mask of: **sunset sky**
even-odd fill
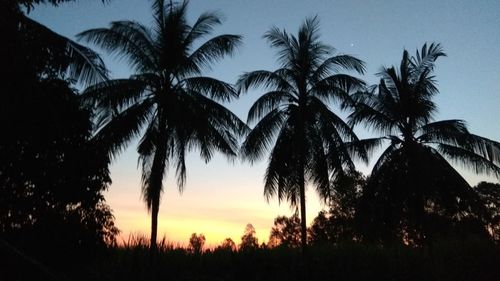
[[[471,132],[498,141],[500,137],[500,2],[496,0],[438,0],[414,1],[392,0],[367,1],[361,0],[295,0],[192,0],[188,9],[189,19],[192,24],[203,11],[220,11],[225,17],[224,23],[216,29],[214,35],[226,33],[244,35],[244,44],[233,58],[227,58],[205,73],[233,84],[242,72],[262,69],[273,70],[278,67],[274,54],[262,36],[273,25],[295,34],[299,26],[306,17],[317,15],[321,22],[322,41],[332,45],[340,52],[355,55],[367,63],[367,74],[361,77],[370,84],[378,82],[375,75],[382,65],[388,66],[399,63],[404,47],[412,53],[426,42],[440,42],[448,56],[438,60],[435,73],[440,93],[435,99],[440,109],[435,119],[465,119]],[[218,154],[208,163],[203,163],[195,150],[187,159],[187,183],[183,193],[179,194],[172,172],[168,172],[159,215],[159,237],[165,235],[168,241],[186,244],[192,232],[204,233],[208,244],[215,245],[228,236],[238,243],[247,223],[252,223],[256,229],[259,242],[267,241],[274,218],[278,215],[291,215],[293,212],[284,201],[280,206],[275,199],[267,202],[263,196],[263,177],[266,165],[266,158],[254,165],[237,161],[231,163]],[[104,6],[99,0],[80,0],[58,6],[38,6],[28,15],[55,31],[70,38],[87,29],[107,26],[112,20],[134,20],[148,25],[152,22],[149,0],[114,0]],[[127,235],[141,233],[149,236],[150,218],[140,194],[140,172],[134,142],[124,153],[115,159],[111,169],[113,183],[105,196],[114,211],[117,226],[122,230],[121,238],[127,239]],[[245,121],[247,111],[260,92],[252,91],[227,106]],[[102,54],[114,78],[128,77],[131,73],[127,65],[96,49]],[[311,186],[307,198],[309,222],[322,207]],[[499,181],[495,179],[461,172],[470,183],[475,185],[479,180]],[[368,175],[371,165],[358,164],[358,169]],[[357,128],[360,137],[370,137],[373,133]]]

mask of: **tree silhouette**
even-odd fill
[[[190,238],[189,241],[189,249],[191,252],[191,253],[199,255],[203,252],[203,248],[206,240],[205,236],[202,234],[197,235],[196,233],[193,233]]]
[[[357,152],[349,142],[358,140],[351,128],[340,117],[330,110],[327,103],[333,101],[340,101],[345,105],[350,91],[358,89],[364,85],[362,81],[349,75],[336,73],[341,70],[352,70],[358,73],[364,73],[364,63],[357,58],[347,55],[333,55],[334,49],[319,40],[319,20],[315,17],[306,20],[301,26],[296,37],[274,27],[264,35],[273,48],[277,49],[278,61],[282,67],[274,71],[259,70],[243,74],[239,79],[237,85],[242,93],[253,87],[262,87],[267,90],[251,107],[248,114],[248,123],[258,122],[242,145],[242,156],[252,162],[262,157],[267,150],[272,147],[265,176],[264,194],[268,199],[276,195],[280,202],[285,199],[294,207],[299,205],[301,217],[301,242],[304,249],[307,241],[306,224],[306,204],[305,191],[307,182],[314,184],[322,200],[329,200],[332,190],[330,181],[348,170],[354,170],[354,165],[351,159],[352,152]]]
[[[151,252],[156,251],[156,245],[160,196],[163,190],[162,182],[169,165],[175,169],[179,191],[184,187],[186,173],[185,156],[188,151],[198,148],[202,159],[209,161],[216,150],[230,157],[236,156],[238,148],[237,136],[245,132],[246,126],[241,120],[218,102],[227,102],[239,96],[230,84],[202,75],[203,70],[235,50],[242,40],[239,35],[218,35],[199,45],[199,40],[209,35],[221,21],[217,13],[203,13],[193,25],[188,25],[186,17],[188,2],[166,4],[161,0],[155,0],[152,5],[154,21],[154,25],[150,28],[133,21],[124,21],[112,22],[109,28],[92,29],[78,34],[79,38],[96,44],[111,53],[125,58],[136,73],[127,79],[117,79],[104,82],[87,89],[84,94],[88,101],[96,105],[100,121],[100,128],[96,137],[107,149],[111,155],[116,155],[135,137],[142,134],[137,150],[142,168],[142,195],[151,214]]]
[[[237,249],[235,242],[230,238],[226,238],[216,249],[217,250],[227,251],[231,252],[235,252]]]
[[[473,188],[479,195],[481,199],[487,210],[488,214],[484,223],[486,225],[487,229],[492,237],[496,242],[500,242],[500,183],[480,182]]]
[[[268,246],[272,247],[282,246],[289,247],[300,247],[301,239],[301,228],[300,219],[297,213],[296,213],[290,217],[283,216],[279,216],[274,219],[274,225],[271,230]]]
[[[349,175],[345,175],[337,179],[334,183],[336,187],[333,193],[332,199],[329,202],[329,211],[321,211],[313,221],[309,229],[309,241],[314,244],[332,243],[334,244],[347,241],[357,240],[359,237],[355,222],[355,210],[365,183],[365,177],[360,173],[356,171]]]
[[[356,111],[349,116],[350,125],[364,123],[367,127],[383,134],[382,137],[361,141],[368,150],[382,145],[383,140],[391,142],[376,161],[361,200],[360,215],[364,217],[363,225],[372,227],[364,232],[371,236],[378,236],[383,240],[401,239],[408,243],[420,243],[431,236],[432,231],[439,231],[443,226],[432,221],[438,217],[444,217],[462,220],[469,216],[479,216],[482,211],[478,198],[467,183],[450,165],[446,159],[477,172],[500,176],[500,143],[469,133],[463,120],[447,120],[432,122],[437,108],[432,99],[438,92],[433,74],[435,62],[439,57],[446,56],[440,45],[432,43],[429,47],[426,43],[412,58],[405,49],[398,71],[395,67],[381,69],[380,74],[380,83],[368,91],[355,94],[352,98],[357,102]]]
[[[243,235],[241,238],[241,242],[239,246],[240,250],[244,251],[258,248],[258,239],[259,238],[255,237],[256,232],[255,229],[252,224],[247,224]]]
[[[106,79],[107,72],[101,59],[95,52],[58,34],[26,16],[25,11],[20,4],[36,3],[41,1],[0,1],[0,32],[9,39],[1,44],[0,58],[2,62],[0,90],[3,99],[0,105],[0,124],[5,132],[0,140],[0,237],[7,240],[24,253],[69,270],[65,264],[89,262],[88,257],[113,242],[118,231],[114,225],[111,210],[106,204],[102,192],[109,186],[109,159],[91,139],[92,134],[91,111],[82,105],[77,92],[73,87],[78,83],[85,85]]]

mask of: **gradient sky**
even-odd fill
[[[225,23],[216,29],[214,35],[225,33],[244,35],[244,45],[235,56],[224,60],[206,74],[233,83],[242,72],[260,69],[272,70],[277,68],[273,51],[261,36],[274,25],[295,34],[300,24],[307,17],[318,15],[320,19],[322,40],[334,46],[339,52],[355,55],[367,63],[367,73],[362,78],[370,84],[377,82],[376,74],[382,65],[388,66],[399,63],[404,47],[412,53],[426,42],[440,42],[449,56],[438,60],[435,73],[440,93],[435,99],[440,109],[435,119],[465,119],[473,133],[500,141],[500,2],[496,0],[427,0],[423,1],[389,0],[316,0],[312,1],[296,0],[191,0],[189,8],[189,19],[191,23],[204,11],[220,11],[225,17]],[[168,240],[177,243],[187,243],[191,232],[204,233],[209,245],[219,244],[226,236],[238,243],[247,223],[253,223],[260,242],[267,241],[274,218],[278,215],[290,215],[294,212],[284,202],[280,205],[274,200],[267,203],[263,196],[263,177],[266,165],[265,159],[253,166],[241,162],[228,163],[224,157],[217,155],[207,164],[200,160],[196,151],[188,156],[187,184],[182,195],[178,192],[172,173],[168,173],[159,214],[159,236],[165,235]],[[114,0],[105,6],[97,0],[80,0],[56,8],[52,6],[37,6],[29,15],[57,32],[70,38],[79,32],[91,28],[103,27],[116,20],[134,20],[149,25],[152,20],[150,13],[150,0]],[[139,233],[149,235],[150,219],[140,195],[140,171],[137,166],[137,155],[133,144],[112,164],[111,173],[113,184],[105,195],[116,216],[116,224],[122,231],[122,238]],[[244,120],[251,104],[261,93],[253,91],[227,106]],[[114,78],[128,77],[131,73],[127,65],[102,53]],[[312,219],[322,207],[313,189],[308,189],[308,222]],[[459,169],[471,185],[481,180],[498,181],[484,176],[477,176]],[[369,172],[370,165],[359,164],[358,168],[365,174]],[[359,137],[370,137],[371,133],[359,128]]]

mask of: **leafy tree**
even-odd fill
[[[191,253],[200,255],[203,251],[203,249],[206,239],[204,235],[202,234],[197,235],[196,233],[193,233],[190,238],[189,241],[189,249]]]
[[[404,241],[411,244],[419,244],[444,228],[439,218],[453,219],[457,222],[469,218],[482,216],[484,212],[478,197],[463,178],[453,168],[447,160],[457,163],[476,172],[500,176],[500,143],[472,134],[467,129],[465,122],[461,120],[447,120],[432,122],[438,106],[431,100],[438,92],[433,74],[435,61],[445,55],[440,45],[434,44],[426,45],[412,57],[404,50],[399,70],[394,67],[384,68],[380,71],[380,83],[366,92],[358,93],[352,96],[357,103],[355,112],[349,116],[349,123],[353,125],[361,123],[383,135],[382,137],[364,140],[363,144],[370,149],[380,146],[385,141],[389,141],[389,145],[382,153],[375,164],[362,197],[359,212],[367,236],[379,241]]]
[[[102,194],[111,182],[108,169],[109,159],[91,139],[92,124],[90,120],[91,112],[81,107],[79,98],[65,81],[54,79],[39,81],[33,92],[18,92],[14,100],[10,102],[11,109],[0,113],[1,125],[11,133],[0,140],[0,236],[25,254],[66,270],[70,270],[76,264],[88,263],[90,257],[95,257],[98,251],[115,242],[115,237],[118,231],[113,222],[113,215]],[[14,122],[11,116],[19,116]]]
[[[255,237],[256,232],[255,229],[252,224],[247,224],[243,235],[241,238],[241,242],[239,246],[239,249],[243,251],[250,250],[258,248],[258,239],[259,238]]]
[[[202,75],[202,71],[228,54],[232,54],[241,42],[241,37],[237,35],[220,35],[200,44],[200,39],[209,35],[221,21],[217,13],[203,13],[193,25],[189,25],[186,18],[188,2],[166,4],[161,0],[155,0],[152,5],[154,21],[152,28],[133,21],[124,21],[112,22],[109,28],[92,29],[78,34],[79,38],[97,45],[110,52],[126,59],[136,73],[127,79],[116,79],[103,82],[87,89],[84,94],[88,101],[97,107],[100,127],[96,138],[105,146],[110,155],[116,155],[135,137],[142,135],[137,148],[142,169],[142,195],[151,214],[151,252],[156,250],[159,205],[166,171],[170,167],[175,169],[179,190],[182,191],[186,178],[185,156],[188,151],[197,148],[203,160],[209,161],[216,150],[230,157],[236,156],[238,148],[237,136],[245,132],[246,126],[241,120],[218,102],[227,102],[239,96],[230,84]]]
[[[365,183],[365,177],[360,173],[356,171],[351,174],[340,177],[334,183],[336,187],[331,198],[328,211],[321,211],[315,219],[309,229],[309,241],[314,244],[331,243],[338,243],[344,241],[358,240],[359,236],[355,222],[355,211]]]
[[[222,244],[217,247],[216,250],[220,250],[225,251],[235,252],[237,249],[235,242],[230,238],[226,238],[222,243]]]
[[[282,246],[287,247],[300,247],[300,231],[301,227],[300,222],[300,218],[296,212],[293,216],[289,217],[283,216],[279,216],[274,219],[274,225],[271,230],[268,246],[272,247]]]
[[[37,80],[41,78],[53,77],[55,75],[60,78],[67,79],[85,84],[91,84],[107,78],[107,71],[101,58],[92,50],[58,34],[26,16],[20,7],[20,3],[29,7],[42,1],[25,1],[2,1],[0,12],[0,31],[11,39],[0,47],[2,51],[0,55],[5,66],[2,70],[2,78],[10,82],[1,86],[6,92],[27,90],[17,84],[18,78],[21,74],[24,78],[23,82],[29,79]],[[62,1],[46,1],[53,3]]]
[[[351,128],[328,107],[327,103],[340,100],[345,106],[350,91],[358,89],[364,85],[362,81],[349,75],[337,73],[342,70],[352,70],[358,73],[364,73],[364,63],[355,57],[347,55],[333,55],[334,49],[319,40],[319,20],[315,17],[306,20],[299,29],[297,37],[275,27],[263,35],[273,47],[277,49],[278,61],[281,67],[275,71],[260,70],[243,74],[239,79],[237,84],[242,93],[253,87],[261,87],[267,90],[251,107],[248,114],[248,123],[258,122],[244,141],[242,148],[242,156],[253,162],[261,158],[268,149],[272,147],[265,176],[264,195],[268,198],[276,196],[280,202],[286,199],[292,207],[299,206],[301,218],[301,239],[302,247],[306,247],[306,203],[305,192],[307,183],[313,184],[323,200],[328,200],[331,196],[332,188],[330,181],[348,170],[354,170],[354,165],[351,159],[352,152],[359,152],[349,142],[358,140]]]
[[[81,261],[98,248],[114,241],[117,230],[113,223],[113,216],[102,195],[110,182],[108,167],[109,159],[91,139],[91,111],[83,106],[72,85],[77,82],[87,84],[106,79],[107,72],[101,59],[95,52],[56,33],[26,16],[19,5],[30,1],[1,1],[0,6],[0,32],[9,39],[1,47],[0,55],[2,63],[0,90],[3,97],[0,107],[0,125],[8,134],[2,135],[0,142],[0,236],[28,254],[48,258],[56,258],[59,262],[68,263],[75,259]],[[69,255],[70,259],[60,260],[62,254]]]
[[[488,214],[484,223],[492,237],[497,243],[500,242],[500,183],[480,182],[473,188],[478,194],[486,208]]]

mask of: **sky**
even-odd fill
[[[274,25],[295,34],[305,18],[317,15],[320,20],[321,40],[335,47],[338,52],[354,55],[366,62],[368,71],[362,77],[369,85],[377,82],[376,74],[382,66],[398,65],[404,48],[413,53],[426,42],[440,42],[448,56],[438,60],[435,73],[440,93],[435,99],[439,109],[436,119],[465,119],[472,133],[500,141],[500,2],[496,0],[419,0],[308,0],[191,0],[188,10],[188,20],[192,24],[203,11],[218,11],[224,15],[224,23],[215,29],[214,34],[239,34],[244,36],[243,45],[233,57],[225,59],[205,73],[211,76],[233,84],[243,72],[261,69],[274,70],[277,66],[275,53],[261,36]],[[263,195],[263,177],[266,166],[266,158],[253,165],[239,161],[228,162],[223,156],[217,155],[208,163],[203,162],[195,150],[187,158],[187,181],[183,193],[179,193],[172,173],[167,172],[159,215],[159,235],[174,243],[186,244],[192,232],[206,235],[208,245],[216,245],[228,237],[238,243],[248,222],[254,225],[259,242],[267,241],[275,216],[290,215],[294,212],[284,201],[280,204],[275,200],[266,201]],[[113,0],[106,5],[97,0],[81,0],[55,7],[42,5],[35,7],[29,16],[61,34],[74,40],[76,34],[87,29],[107,26],[111,21],[132,20],[148,25],[152,22],[149,0]],[[112,184],[105,194],[106,200],[114,211],[116,225],[122,232],[119,240],[127,240],[130,235],[149,235],[150,219],[140,192],[140,170],[137,164],[136,143],[132,143],[126,151],[116,158],[111,167]],[[226,106],[244,120],[251,105],[262,92],[251,91]],[[126,63],[110,56],[94,47],[103,56],[113,78],[127,78],[131,73]],[[308,224],[323,207],[315,193],[313,187],[309,187],[307,198]],[[458,167],[457,168],[471,185],[483,180],[498,182],[498,179],[475,175]],[[355,129],[362,139],[376,135],[361,128]],[[360,163],[357,168],[365,174],[369,173],[371,166]]]

